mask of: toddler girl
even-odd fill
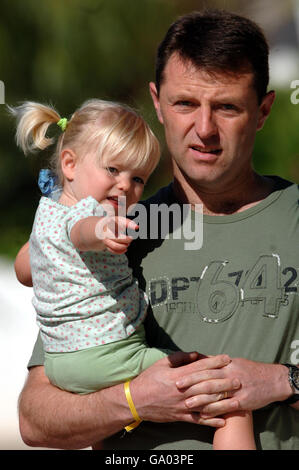
[[[16,115],[18,123],[16,136],[18,144],[26,154],[37,149],[46,149],[54,140],[45,136],[50,124],[58,124],[63,131],[58,140],[52,166],[55,170],[62,191],[58,201],[44,197],[40,200],[30,238],[30,262],[34,293],[33,303],[35,307],[45,353],[45,371],[51,383],[63,389],[77,393],[89,393],[125,381],[125,391],[135,422],[125,429],[130,430],[141,422],[130,395],[129,380],[169,352],[146,346],[143,323],[147,308],[147,299],[132,276],[125,253],[133,238],[122,233],[127,229],[137,229],[136,224],[123,216],[129,208],[140,200],[145,184],[158,162],[160,154],[158,141],[142,118],[127,106],[100,100],[90,100],[82,105],[73,115],[69,121],[63,118],[51,107],[29,102],[10,110]],[[29,263],[24,262],[22,269],[30,270]],[[107,217],[107,213],[113,213],[114,217]]]
[[[34,294],[33,300],[45,352],[45,370],[51,382],[63,389],[79,393],[86,393],[110,386],[135,376],[155,361],[166,355],[162,352],[145,346],[144,328],[142,324],[146,314],[147,302],[128,266],[125,252],[132,239],[118,232],[137,228],[135,222],[117,215],[126,203],[126,209],[140,200],[145,184],[159,160],[160,152],[158,141],[142,118],[126,106],[100,100],[92,100],[83,104],[73,115],[69,122],[61,118],[53,108],[35,103],[27,102],[13,110],[18,122],[16,137],[25,154],[36,149],[45,149],[53,142],[45,134],[52,123],[62,125],[63,132],[59,137],[52,165],[55,170],[62,189],[58,202],[42,196],[37,210],[30,240],[30,260]],[[114,227],[109,227],[107,213],[110,207],[115,214]],[[99,240],[99,222],[103,233]]]

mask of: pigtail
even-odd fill
[[[54,142],[53,138],[45,137],[49,126],[53,123],[58,123],[61,119],[58,113],[53,107],[33,102],[24,102],[19,106],[12,108],[13,107],[8,107],[9,112],[15,117],[17,121],[16,140],[17,144],[23,151],[25,155],[33,152],[37,150],[43,150],[49,146]]]

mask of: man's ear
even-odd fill
[[[65,178],[70,181],[74,180],[75,171],[78,159],[78,158],[74,151],[66,148],[62,150],[60,158],[61,162],[61,169]]]
[[[150,92],[153,102],[156,112],[158,119],[162,125],[164,123],[163,118],[161,113],[159,96],[158,95],[155,83],[151,82],[150,81],[149,88]]]
[[[259,108],[259,113],[257,129],[258,130],[262,129],[263,126],[266,120],[270,113],[271,109],[272,106],[275,99],[275,91],[271,90],[273,91],[268,92],[263,99],[261,104]]]

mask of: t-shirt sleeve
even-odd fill
[[[67,223],[67,232],[69,238],[72,229],[77,222],[86,218],[95,216],[100,217],[107,215],[104,209],[95,199],[91,198],[93,197],[89,197],[80,201],[68,212]]]
[[[43,345],[40,333],[39,333],[36,341],[34,346],[32,354],[27,366],[28,369],[35,366],[39,366],[44,364],[44,352]]]

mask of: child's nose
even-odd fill
[[[131,178],[121,175],[123,176],[120,176],[119,180],[117,185],[119,189],[125,192],[128,192],[131,186]]]

